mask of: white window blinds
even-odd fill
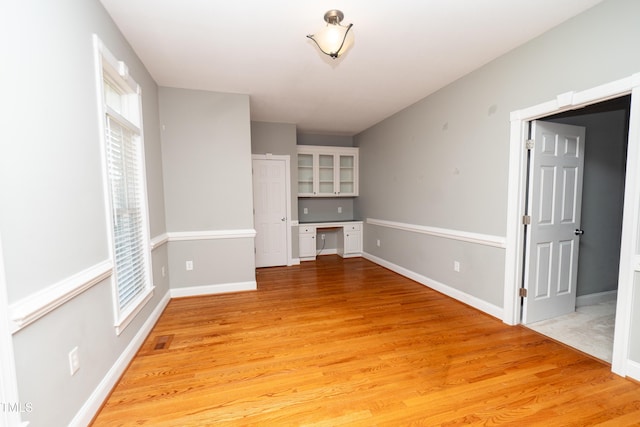
[[[128,127],[124,120],[120,121],[114,116],[107,114],[106,133],[107,165],[112,210],[115,275],[120,312],[125,311],[133,301],[149,287],[149,278],[147,272],[147,260],[145,214],[143,207],[144,200],[143,155],[140,137],[136,128]]]
[[[114,317],[114,327],[119,336],[153,296],[153,285],[151,273],[151,258],[149,236],[149,222],[146,189],[142,113],[142,95],[140,87],[132,77],[125,63],[116,59],[95,34],[93,38],[96,64],[97,97],[100,114],[100,139],[103,155],[104,193],[112,258],[114,267],[112,277]]]

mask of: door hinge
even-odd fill
[[[523,215],[522,219],[522,223],[525,225],[530,225],[531,223],[531,216],[529,215]]]
[[[532,150],[534,148],[535,142],[533,139],[529,139],[525,141],[525,146],[527,150]]]
[[[519,291],[519,297],[523,297],[523,298],[527,297],[527,289],[525,288],[520,288]]]

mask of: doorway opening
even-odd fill
[[[520,324],[522,310],[520,293],[524,272],[523,251],[525,247],[525,235],[523,222],[526,203],[526,175],[527,155],[526,142],[529,122],[538,119],[629,95],[631,95],[628,132],[627,160],[625,174],[624,201],[622,216],[622,232],[619,255],[618,285],[616,303],[615,326],[611,367],[612,373],[640,380],[640,351],[633,333],[640,328],[640,319],[637,315],[640,299],[633,290],[640,279],[640,183],[640,73],[581,91],[563,93],[546,102],[511,112],[508,191],[507,231],[506,236],[503,322],[513,325]]]
[[[531,322],[523,321],[527,327],[607,362],[612,363],[615,317],[621,244],[622,222],[623,215],[631,96],[627,95],[580,108],[540,118],[536,121],[578,126],[585,128],[584,160],[579,228],[580,236],[575,239],[578,245],[575,289],[577,297],[564,310],[565,314]]]

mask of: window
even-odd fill
[[[139,86],[128,74],[127,67],[113,57],[96,37],[96,47],[99,79],[98,79],[102,132],[105,185],[108,213],[111,247],[114,266],[113,276],[116,326],[118,335],[152,296],[150,265],[150,253],[143,145],[141,111],[141,99]]]

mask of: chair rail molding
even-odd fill
[[[506,238],[501,236],[496,236],[456,230],[404,223],[379,219],[367,218],[366,223],[368,224],[418,233],[444,238],[472,243],[499,248],[506,248]]]
[[[228,230],[215,230],[195,231],[173,232],[167,232],[168,242],[179,241],[207,240],[228,239],[254,238],[256,234],[255,229],[232,229]]]
[[[14,334],[23,328],[87,290],[97,284],[112,276],[113,272],[113,262],[110,260],[105,260],[80,272],[51,285],[20,300],[9,305],[9,314],[11,333]]]
[[[167,233],[166,232],[152,238],[150,241],[150,247],[151,251],[152,251],[167,243],[169,241],[169,237]]]

